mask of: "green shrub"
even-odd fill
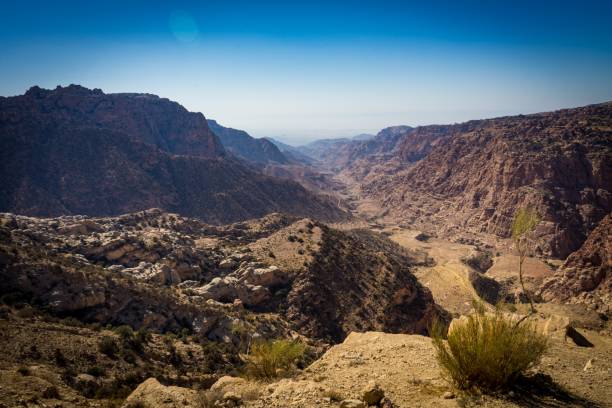
[[[505,316],[499,309],[494,313],[486,313],[483,308],[477,308],[476,313],[469,315],[465,321],[460,321],[449,331],[446,342],[443,337],[444,331],[441,324],[435,323],[431,331],[437,359],[448,378],[458,389],[469,390],[477,389],[484,392],[490,392],[506,388],[524,372],[538,362],[547,348],[547,338],[537,330],[533,324],[527,321],[520,322]]]
[[[272,380],[288,372],[295,367],[297,362],[303,357],[306,349],[305,345],[299,342],[286,340],[273,340],[271,341],[260,341],[253,344],[249,353],[245,358],[245,372],[248,377],[264,380]]]
[[[123,325],[118,327],[114,330],[119,336],[122,340],[124,342],[130,342],[132,339],[134,335],[133,329],[129,326],[127,325]]]

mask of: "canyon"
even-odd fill
[[[119,406],[140,403],[155,406],[205,406],[199,391],[212,389],[239,396],[215,406],[364,406],[362,388],[375,379],[385,392],[384,406],[501,406],[605,406],[610,400],[610,333],[612,173],[612,102],[531,115],[476,120],[453,125],[393,126],[372,135],[320,141],[296,147],[225,126],[161,97],[145,94],[110,94],[73,85],[50,90],[34,87],[21,96],[0,99],[0,197],[0,343],[7,352],[0,361],[0,403],[9,406],[57,403],[61,406]],[[517,275],[518,258],[511,239],[512,220],[519,208],[532,207],[542,218],[529,238],[532,246],[525,264],[525,283],[539,310],[532,319],[550,338],[551,348],[532,373],[542,382],[517,396],[455,396],[437,367],[429,333],[435,321],[445,325],[473,311],[475,298],[491,310],[502,307],[505,313],[527,314],[528,306]],[[245,346],[255,339],[292,339],[307,345],[310,354],[296,375],[265,384],[239,378]],[[586,337],[594,348],[586,348],[565,338],[569,327]],[[120,346],[113,354],[102,346],[109,338]],[[134,331],[146,339],[137,344],[123,333]]]

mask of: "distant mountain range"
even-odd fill
[[[286,164],[290,161],[279,149],[273,142],[265,138],[254,138],[245,131],[226,127],[219,125],[215,120],[209,119],[207,121],[209,127],[219,138],[224,148],[238,157],[253,163],[260,164],[277,163],[282,164]]]
[[[330,202],[309,192],[296,182],[265,176],[229,155],[227,151],[256,160],[284,160],[272,144],[262,139],[252,143],[248,136],[240,135],[250,145],[240,148],[243,142],[235,143],[226,150],[201,113],[190,113],[178,103],[149,94],[105,94],[101,90],[72,85],[49,90],[33,87],[24,95],[0,99],[0,139],[3,147],[0,152],[0,210],[29,215],[52,216],[66,214],[111,215],[157,207],[189,216],[196,216],[208,222],[223,223],[261,216],[274,211],[329,220],[345,217],[344,213]],[[239,132],[216,125],[224,140],[230,139]],[[252,154],[244,153],[255,145]]]

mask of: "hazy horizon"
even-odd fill
[[[226,126],[242,129],[256,137],[271,137],[296,146],[320,138],[349,137],[362,133],[375,133],[388,126],[456,123],[468,120],[569,108],[612,100],[612,31],[608,27],[612,17],[612,2],[588,1],[577,4],[569,1],[513,2],[509,5],[478,1],[455,2],[441,1],[425,5],[418,2],[312,2],[305,4],[278,2],[182,2],[149,7],[150,2],[88,4],[75,1],[0,4],[0,42],[4,58],[0,70],[0,96],[20,94],[35,84],[48,89],[73,83],[107,92],[148,92],[179,102],[189,110],[200,112]]]

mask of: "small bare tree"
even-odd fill
[[[528,255],[531,248],[531,243],[529,239],[529,234],[534,231],[540,221],[540,217],[534,209],[528,207],[526,208],[520,208],[515,215],[512,226],[512,237],[519,256],[519,277],[522,290],[530,304],[530,315],[536,312],[531,296],[525,288],[523,274],[523,267],[525,260]]]

